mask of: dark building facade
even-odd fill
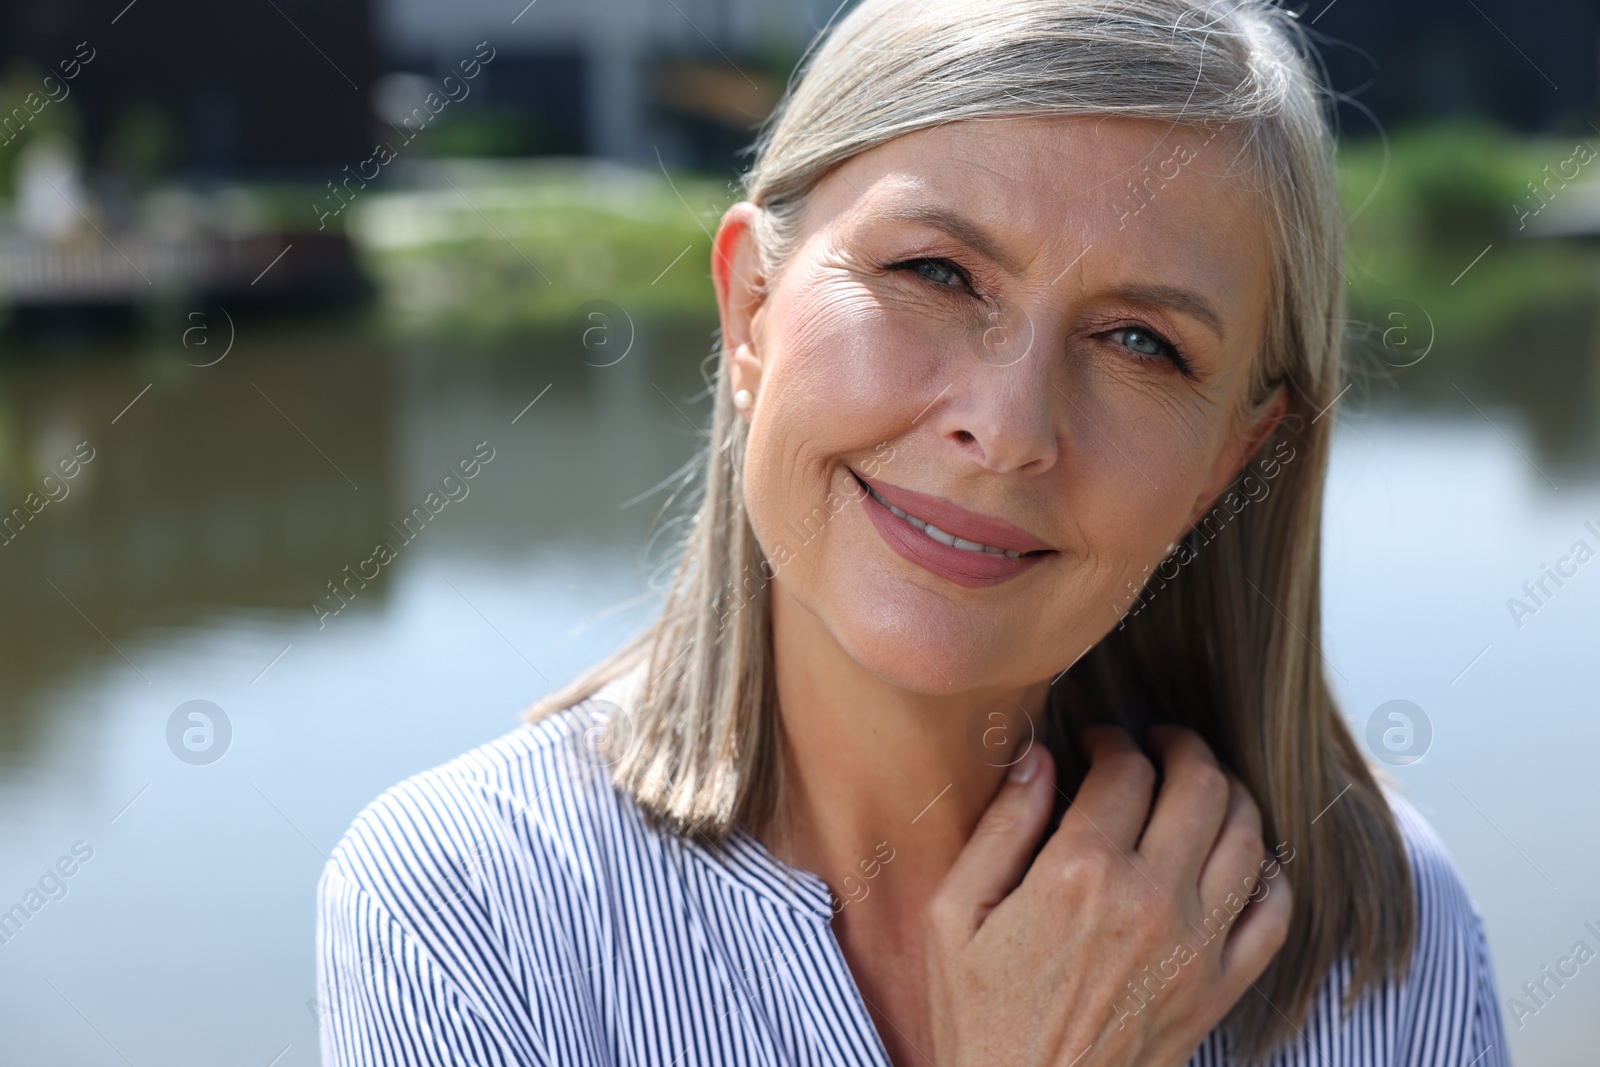
[[[1336,89],[1353,96],[1385,124],[1478,116],[1526,133],[1582,130],[1597,111],[1597,68],[1600,64],[1600,4],[1593,0],[1401,0],[1314,0],[1301,9],[1301,21],[1314,33]],[[1372,120],[1348,104],[1340,110],[1344,130],[1355,137],[1371,132]]]
[[[369,93],[381,66],[374,41],[370,0],[134,0],[0,0],[0,67],[19,77],[50,75],[86,41],[95,57],[72,82],[68,100],[81,124],[82,144],[91,167],[115,165],[131,139],[168,147],[168,167],[189,176],[294,173],[340,166],[369,149],[373,123]]]

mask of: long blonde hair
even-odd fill
[[[1386,976],[1405,973],[1417,922],[1411,875],[1394,816],[1332,700],[1320,656],[1320,527],[1331,418],[1320,417],[1343,389],[1343,225],[1335,184],[1328,97],[1303,30],[1290,14],[1260,0],[1127,0],[1108,6],[1077,0],[945,0],[864,0],[814,45],[760,136],[744,182],[747,199],[763,209],[756,229],[766,279],[775,278],[790,254],[808,196],[821,178],[849,157],[908,132],[954,121],[1045,115],[1117,115],[1239,131],[1244,159],[1274,220],[1274,266],[1267,329],[1245,400],[1257,403],[1282,384],[1289,413],[1255,456],[1275,458],[1270,491],[1195,527],[1173,572],[1124,625],[1112,630],[1051,689],[1048,715],[1058,723],[1083,720],[1178,722],[1194,727],[1246,783],[1261,806],[1266,841],[1290,843],[1295,906],[1286,946],[1225,1021],[1241,1054],[1258,1060],[1286,1040],[1307,1015],[1319,982],[1342,957],[1355,965],[1346,1005]],[[639,679],[628,709],[628,744],[611,765],[612,780],[665,828],[716,842],[738,825],[765,826],[782,811],[783,786],[770,628],[770,566],[747,520],[740,485],[747,429],[731,403],[720,342],[708,359],[714,413],[696,504],[659,620],[618,651],[526,711],[530,722],[589,698],[624,674]]]

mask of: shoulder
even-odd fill
[[[410,932],[439,929],[441,920],[462,921],[519,904],[514,887],[560,874],[548,868],[583,864],[598,827],[616,823],[626,802],[611,784],[605,749],[595,749],[594,740],[618,707],[605,699],[613,691],[604,687],[599,694],[514,730],[387,788],[357,814],[331,853],[319,883],[319,895],[329,895],[333,888],[360,892]]]
[[[1405,976],[1366,993],[1359,1014],[1393,1021],[1388,1036],[1396,1062],[1408,1064],[1451,1064],[1471,1062],[1480,1056],[1482,1065],[1508,1062],[1499,1002],[1482,916],[1449,850],[1433,826],[1395,785],[1383,783],[1380,788],[1396,821],[1409,865],[1416,911],[1416,930]]]
[[[1393,784],[1380,785],[1397,825],[1411,872],[1411,890],[1416,908],[1416,928],[1404,976],[1389,979],[1361,994],[1348,1017],[1338,1008],[1352,978],[1352,960],[1341,960],[1317,1001],[1317,1018],[1309,1029],[1338,1030],[1353,1055],[1361,1032],[1378,1039],[1382,1053],[1374,1063],[1442,1066],[1476,1061],[1484,1064],[1506,1064],[1507,1051],[1493,969],[1480,913],[1438,831]]]
[[[612,786],[604,751],[593,744],[619,706],[600,695],[518,728],[387,789],[358,812],[328,859],[316,888],[319,1009],[324,1063],[370,1063],[374,1047],[388,1051],[385,1062],[459,1062],[467,1049],[472,1062],[490,1064],[566,1062],[565,1054],[595,1055],[597,1049],[580,1047],[575,1020],[591,1015],[596,1002],[587,982],[609,958],[603,888],[618,852],[638,847],[643,838],[625,797]],[[552,1052],[552,1035],[561,1035],[562,1051]]]
[[[1432,825],[1396,787],[1384,783],[1382,790],[1396,821],[1409,863],[1417,912],[1417,930],[1412,961],[1412,972],[1425,972],[1455,963],[1452,957],[1470,957],[1461,961],[1462,967],[1475,967],[1484,936],[1481,914],[1469,892],[1452,855]],[[1407,984],[1414,986],[1419,975],[1414,974]]]
[[[1498,999],[1481,917],[1448,850],[1431,824],[1397,788],[1384,782],[1380,790],[1395,820],[1409,867],[1417,918],[1415,935],[1403,975],[1384,978],[1347,1002],[1357,967],[1349,955],[1337,960],[1320,982],[1296,1036],[1269,1061],[1276,1067],[1314,1062],[1330,1067],[1453,1067],[1504,1067],[1509,1062]],[[1234,1062],[1217,1046],[1201,1049],[1192,1063],[1198,1066]]]
[[[1299,1067],[1310,1062],[1327,1067],[1456,1067],[1462,1064],[1502,1067],[1510,1062],[1481,918],[1443,841],[1419,811],[1393,785],[1381,784],[1381,792],[1395,818],[1411,875],[1411,890],[1416,908],[1416,929],[1404,975],[1384,977],[1352,1000],[1347,1000],[1358,967],[1353,957],[1340,957],[1317,985],[1306,1017],[1289,1042],[1269,1062],[1276,1067]],[[1233,1064],[1225,1040],[1199,1048],[1191,1067]]]

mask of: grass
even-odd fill
[[[1391,135],[1386,163],[1383,143],[1374,140],[1343,146],[1338,160],[1341,194],[1349,220],[1346,274],[1351,283],[1350,302],[1354,318],[1372,317],[1398,301],[1422,306],[1439,327],[1444,351],[1469,347],[1531,307],[1593,299],[1593,252],[1573,242],[1531,238],[1520,228],[1519,215],[1531,204],[1528,185],[1571,156],[1575,139],[1524,139],[1478,123],[1401,128]],[[1600,180],[1599,160],[1579,180]]]
[[[515,331],[547,329],[565,323],[581,305],[598,300],[613,302],[637,319],[705,318],[715,313],[709,274],[710,234],[734,196],[726,183],[701,176],[650,174],[563,164],[520,163],[493,167],[440,189],[376,196],[353,203],[349,225],[385,295],[380,317],[387,328],[404,333],[420,332],[483,340]]]

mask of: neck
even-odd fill
[[[1022,686],[998,686],[932,694],[900,688],[861,666],[838,644],[816,616],[786,595],[782,583],[774,583],[772,620],[785,781],[783,802],[772,826],[756,830],[771,850],[786,862],[821,876],[840,899],[851,902],[868,894],[903,904],[906,917],[914,916],[951,867],[999,787],[1011,760],[1022,753],[1033,726],[1043,724],[1049,679]],[[1022,739],[1023,745],[1004,746],[1005,738]],[[935,665],[929,666],[932,676],[943,682]]]

